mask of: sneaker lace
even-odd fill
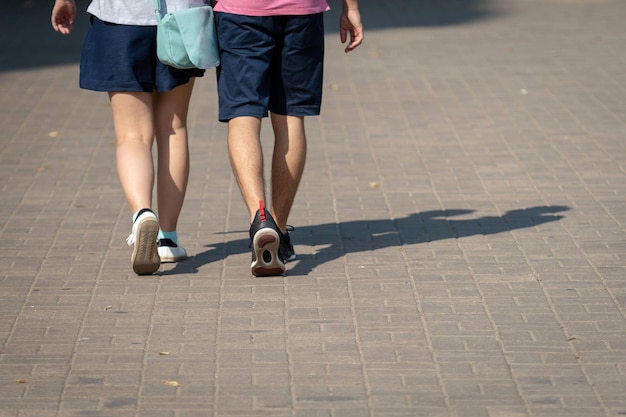
[[[127,244],[130,246],[132,246],[135,242],[135,237],[133,233],[131,233],[126,239]]]

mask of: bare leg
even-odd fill
[[[284,234],[289,215],[303,172],[306,159],[306,137],[303,117],[287,116],[271,114],[271,119],[275,137],[272,165],[272,214],[278,226]]]
[[[116,152],[117,169],[120,182],[131,212],[134,213],[143,208],[151,208],[154,170],[152,155],[152,147],[154,136],[152,117],[152,98],[150,93],[118,92],[120,93],[109,93],[112,109],[115,132],[117,141]]]
[[[250,221],[252,222],[256,212],[259,208],[259,201],[265,199],[265,194],[263,172],[263,155],[260,140],[261,119],[253,117],[237,117],[229,121],[228,126],[228,147],[232,168],[250,215]]]
[[[150,93],[118,92],[109,94],[112,108],[114,125],[117,139],[116,153],[117,169],[122,187],[132,214],[143,208],[151,208],[154,169],[152,155],[152,146],[154,139],[154,135],[152,119],[152,98]],[[139,275],[150,274],[158,270],[160,263],[160,258],[157,251],[156,242],[159,225],[154,213],[148,212],[137,218],[128,240],[129,244],[133,244],[133,252],[131,256],[131,264],[134,271]]]
[[[154,125],[158,150],[157,191],[158,209],[160,226],[163,231],[175,231],[184,200],[189,176],[189,156],[187,126],[187,118],[190,99],[193,87],[193,80],[168,92],[154,94]]]

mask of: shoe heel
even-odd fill
[[[134,243],[133,254],[131,259],[133,271],[139,275],[148,275],[157,271],[160,266],[160,258],[157,249],[157,237],[159,229],[158,221],[154,218],[144,218],[138,226],[136,242]]]
[[[278,253],[280,240],[277,232],[271,228],[265,228],[258,231],[255,235],[252,243],[255,259],[251,265],[251,271],[253,275],[258,277],[265,276],[284,275],[285,271],[285,263],[279,258]]]

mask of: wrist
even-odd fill
[[[343,11],[347,12],[352,11],[357,11],[358,9],[358,4],[357,0],[344,0],[342,3],[342,7]]]

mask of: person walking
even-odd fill
[[[161,262],[179,262],[187,257],[185,249],[178,244],[177,224],[185,196],[189,174],[189,157],[187,119],[189,104],[195,78],[204,76],[204,70],[198,69],[181,70],[163,65],[156,57],[156,18],[152,0],[92,0],[87,9],[91,23],[82,48],[80,64],[80,87],[89,90],[107,92],[110,100],[116,140],[116,164],[121,186],[132,215],[132,229],[127,241],[133,248],[131,259],[132,270],[139,275],[152,274],[158,270]],[[50,21],[54,30],[64,35],[70,34],[77,12],[75,0],[55,0]],[[204,4],[202,0],[162,0],[164,11]],[[157,168],[156,173],[158,218],[152,207],[152,197],[155,174],[152,152],[155,137],[157,148]]]
[[[281,275],[285,273],[285,264],[296,257],[290,237],[287,222],[304,169],[306,157],[305,117],[319,115],[321,106],[324,50],[324,30],[323,13],[330,9],[326,0],[218,0],[215,6],[221,65],[218,70],[219,121],[228,123],[228,149],[232,168],[250,216],[250,244],[252,251],[251,273],[255,276]],[[349,41],[344,51],[351,52],[363,42],[363,29],[357,0],[343,0],[340,18],[340,39],[342,43]],[[261,120],[269,115],[274,135],[271,171],[271,208],[267,208],[262,148],[260,141]]]

